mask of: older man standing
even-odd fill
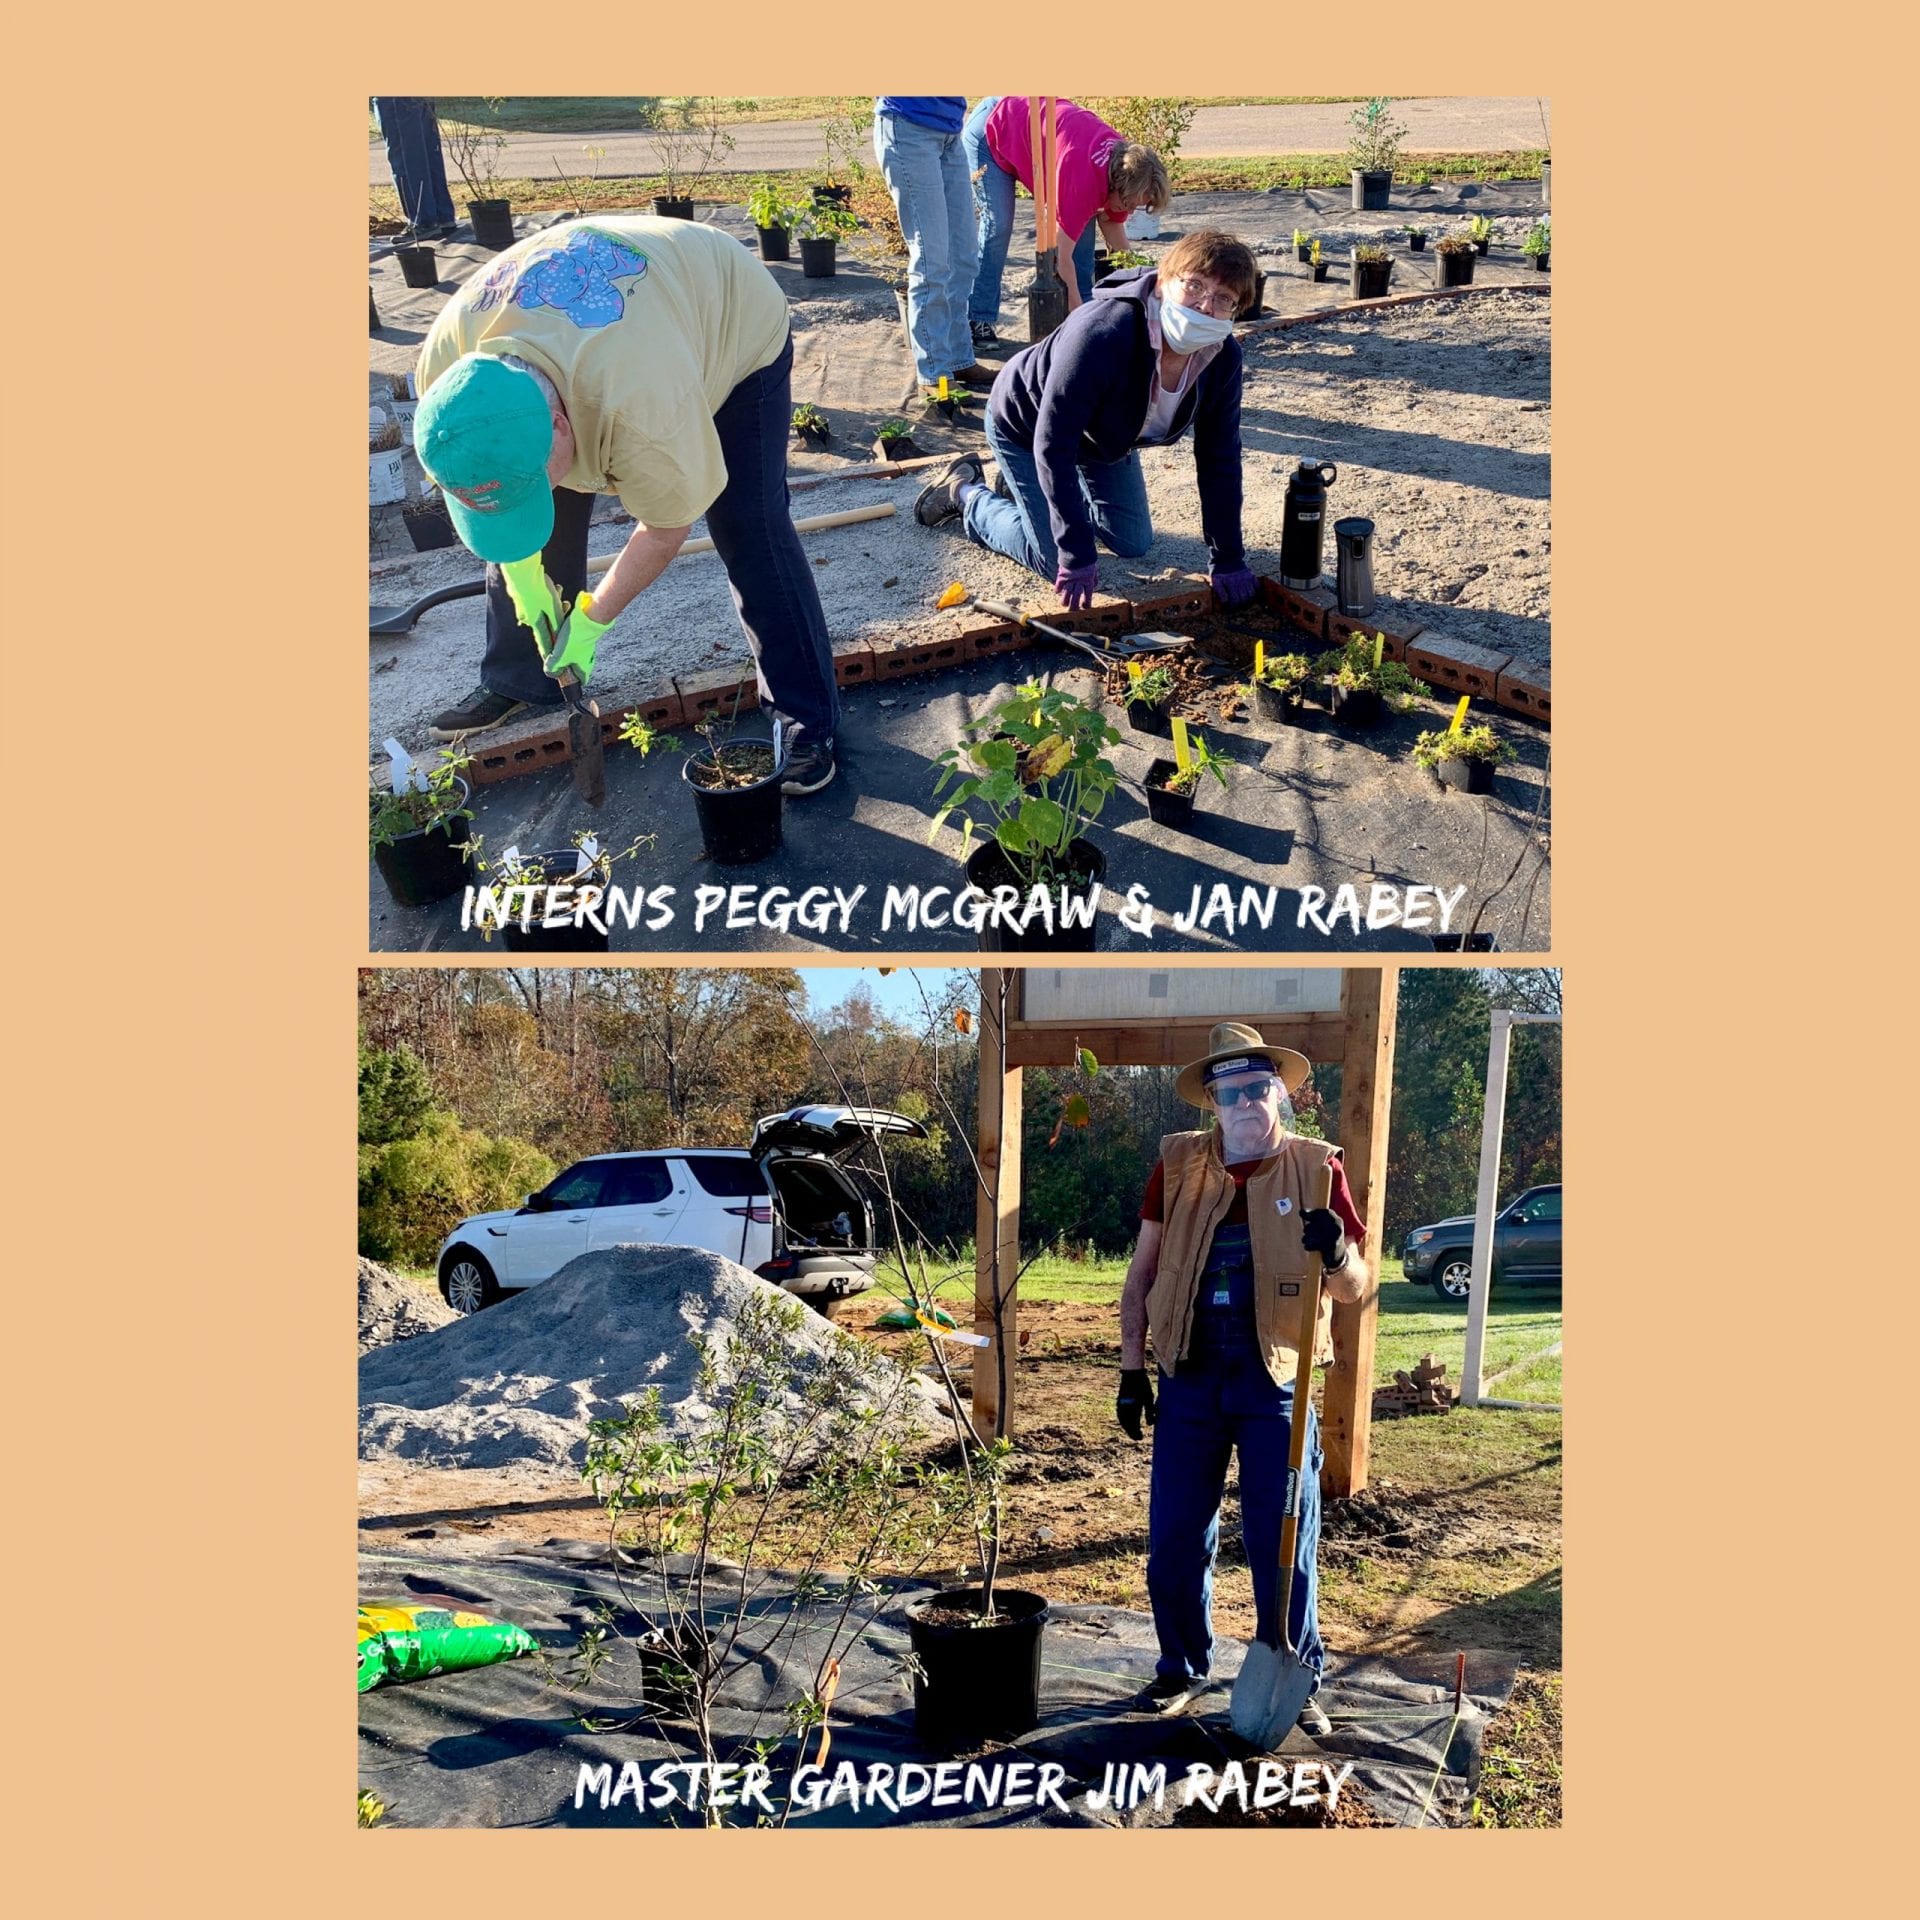
[[[1229,1457],[1238,1450],[1244,1543],[1251,1570],[1259,1639],[1278,1643],[1278,1567],[1307,1255],[1322,1256],[1324,1289],[1314,1334],[1316,1359],[1331,1359],[1331,1300],[1358,1301],[1371,1283],[1360,1249],[1366,1234],[1349,1192],[1339,1147],[1294,1132],[1291,1098],[1311,1070],[1304,1055],[1267,1044],[1251,1026],[1215,1025],[1207,1056],[1183,1069],[1175,1086],[1183,1099],[1210,1115],[1210,1127],[1166,1136],[1142,1202],[1140,1235],[1123,1290],[1119,1422],[1132,1438],[1142,1438],[1142,1419],[1155,1426],[1150,1498],[1148,1584],[1160,1649],[1157,1671],[1139,1705],[1161,1713],[1179,1712],[1207,1685],[1212,1662],[1212,1578]],[[1326,1662],[1317,1622],[1320,1445],[1311,1405],[1289,1625],[1292,1643],[1317,1674]],[[1330,1730],[1324,1712],[1310,1698],[1298,1724],[1311,1734]],[[1331,1206],[1313,1206],[1319,1175],[1332,1169]],[[1145,1360],[1149,1334],[1161,1374],[1157,1399]]]
[[[589,681],[600,637],[676,555],[703,514],[758,669],[763,703],[787,721],[786,792],[812,793],[833,779],[839,703],[824,612],[789,509],[786,476],[793,357],[787,303],[775,280],[729,235],[692,222],[620,214],[565,222],[522,240],[477,275],[439,315],[420,354],[415,442],[423,466],[443,488],[456,533],[488,566],[487,642],[478,689],[431,724],[444,740],[497,725],[525,708],[560,704],[557,676],[569,667]],[[614,492],[638,524],[593,595],[586,594],[588,528],[595,494]],[[556,637],[544,659],[534,633],[542,626]]]

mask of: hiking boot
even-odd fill
[[[1011,502],[1014,498],[1003,468],[996,463],[992,489],[997,496]]]
[[[521,713],[532,710],[530,703],[492,692],[480,686],[461,703],[435,716],[428,730],[432,738],[444,741],[456,740],[467,734],[490,729]]]
[[[951,383],[979,391],[989,389],[997,376],[996,370],[976,362],[955,371],[950,377]]]
[[[1332,1728],[1330,1718],[1311,1696],[1303,1707],[1297,1719],[1296,1725],[1299,1730],[1316,1739],[1331,1734]]]
[[[953,459],[939,477],[924,487],[916,499],[913,515],[922,526],[935,527],[959,517],[963,510],[959,492],[963,485],[984,483],[984,470],[979,459],[972,454],[964,454]]]
[[[782,792],[789,795],[806,795],[819,791],[834,779],[837,769],[832,738],[814,739],[803,734],[788,754],[781,784]]]
[[[1135,1711],[1172,1715],[1182,1712],[1208,1686],[1209,1682],[1179,1676],[1158,1675],[1131,1703]]]
[[[971,342],[976,351],[982,347],[998,348],[1001,343],[994,327],[989,323],[970,322],[970,334]]]

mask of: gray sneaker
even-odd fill
[[[1168,1716],[1183,1712],[1209,1685],[1208,1681],[1168,1675],[1158,1675],[1132,1702],[1134,1710]]]
[[[1298,1729],[1312,1737],[1319,1738],[1330,1734],[1332,1727],[1330,1719],[1314,1698],[1309,1697],[1298,1716],[1296,1724]]]
[[[789,795],[807,795],[819,791],[834,779],[837,769],[832,738],[818,739],[803,734],[798,743],[788,754],[781,784],[782,793]]]
[[[915,502],[914,513],[919,524],[929,527],[941,525],[959,517],[963,511],[959,490],[967,484],[984,484],[984,471],[981,461],[970,453],[955,458],[939,476],[922,489]]]
[[[432,738],[444,741],[457,740],[468,734],[488,730],[521,713],[533,711],[529,703],[491,692],[479,686],[463,702],[436,715],[430,725],[429,732]]]

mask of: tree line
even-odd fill
[[[359,1234],[362,1253],[393,1264],[426,1265],[446,1231],[465,1213],[515,1205],[569,1162],[590,1153],[692,1145],[746,1145],[755,1118],[801,1103],[851,1100],[910,1114],[928,1127],[925,1141],[887,1144],[888,1168],[897,1202],[928,1241],[960,1249],[973,1239],[977,1182],[960,1138],[973,1132],[980,1064],[971,975],[923,977],[920,1005],[907,1017],[885,1011],[857,978],[837,1002],[814,1004],[793,969],[369,969],[361,975],[359,1017]],[[1473,1206],[1490,1010],[1496,1004],[1558,1010],[1557,971],[1402,971],[1383,1247],[1391,1254],[1411,1225]],[[1175,1096],[1173,1068],[1101,1068],[1094,1073],[1029,1067],[1024,1077],[1022,1236],[1027,1248],[1124,1255],[1135,1238],[1140,1196],[1163,1135],[1195,1124],[1196,1114]],[[1502,1194],[1560,1175],[1560,1029],[1530,1026],[1515,1031],[1502,1168]],[[1321,1064],[1295,1103],[1300,1129],[1340,1139],[1340,1071]]]

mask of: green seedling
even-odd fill
[[[1126,702],[1129,706],[1139,704],[1156,709],[1165,707],[1174,696],[1176,689],[1175,676],[1170,666],[1163,664],[1136,672],[1129,671]]]
[[[1210,774],[1224,789],[1228,784],[1228,768],[1231,764],[1224,756],[1213,753],[1208,747],[1202,734],[1195,732],[1188,735],[1188,765],[1177,769],[1164,783],[1164,791],[1183,794],[1193,792],[1203,774]]]
[[[1357,245],[1352,256],[1356,263],[1363,265],[1377,265],[1390,264],[1391,256],[1385,247],[1373,244]]]
[[[1550,228],[1550,219],[1543,219],[1531,224],[1522,246],[1523,253],[1532,258],[1548,255],[1551,249]]]
[[[471,758],[452,747],[443,748],[435,764],[426,771],[427,789],[393,792],[390,787],[370,786],[370,853],[405,836],[436,827],[444,828],[454,819],[472,819],[472,810],[465,805],[459,779]]]
[[[1498,737],[1490,724],[1483,723],[1476,726],[1421,732],[1412,750],[1414,765],[1431,770],[1443,760],[1456,758],[1500,763],[1518,758],[1516,749]]]
[[[1413,676],[1402,663],[1383,658],[1384,635],[1369,636],[1355,632],[1343,647],[1328,651],[1314,661],[1314,672],[1324,683],[1350,691],[1374,691],[1395,713],[1410,712],[1417,698],[1430,696],[1431,688]]]

